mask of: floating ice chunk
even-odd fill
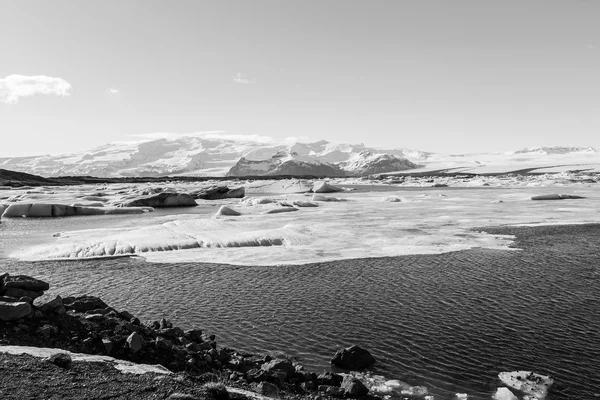
[[[468,396],[468,394],[464,393],[456,393],[455,396],[456,399],[459,400],[467,400]]]
[[[502,372],[498,374],[499,378],[503,383],[512,388],[520,391],[537,399],[544,399],[546,396],[549,388],[555,381],[549,376],[537,374],[529,371],[514,371],[512,372]]]
[[[344,189],[331,185],[326,182],[317,182],[314,184],[313,191],[315,193],[327,193],[340,192],[344,191]]]
[[[390,202],[399,202],[403,201],[399,198],[395,196],[386,196],[388,197],[383,197],[383,201]]]
[[[215,216],[239,216],[242,214],[235,210],[227,206],[223,205],[219,208],[219,209],[215,214]]]
[[[514,395],[508,388],[502,387],[503,388],[498,388],[496,392],[493,397],[494,400],[518,400],[517,396]]]

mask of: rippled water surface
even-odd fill
[[[198,264],[152,264],[132,259],[77,262],[19,263],[0,259],[0,269],[15,273],[27,273],[52,282],[51,294],[97,294],[117,309],[126,309],[147,319],[170,318],[180,326],[201,328],[217,335],[221,344],[260,353],[279,352],[298,357],[307,367],[319,371],[329,367],[329,360],[337,348],[357,343],[372,351],[378,362],[372,372],[427,387],[439,399],[451,399],[456,392],[470,393],[474,398],[489,399],[498,385],[497,372],[523,369],[553,375],[556,379],[547,400],[600,398],[600,299],[598,287],[600,280],[600,225],[531,228],[495,228],[489,232],[518,235],[516,245],[523,251],[473,250],[437,255],[351,260],[297,266],[263,267]]]

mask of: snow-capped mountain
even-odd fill
[[[0,158],[0,168],[48,177],[67,176],[123,177],[180,175],[199,176],[272,176],[276,175],[357,176],[408,171],[418,168],[419,172],[440,172],[485,174],[514,172],[523,170],[545,172],[565,170],[600,170],[600,153],[593,148],[560,146],[523,149],[507,153],[443,154],[401,148],[397,149],[379,149],[367,147],[363,144],[336,144],[324,140],[311,143],[275,143],[250,137],[221,137],[197,135],[181,135],[176,137],[148,139],[135,142],[116,142],[76,154],[5,158]]]
[[[379,151],[361,145],[335,144],[324,141],[309,143],[275,144],[258,141],[222,138],[212,138],[190,135],[169,139],[163,138],[133,142],[114,142],[82,153],[54,156],[50,155],[30,157],[0,158],[0,168],[29,173],[49,177],[70,175],[74,176],[121,177],[147,176],[184,175],[215,176],[288,175],[342,176],[348,172],[353,175],[362,170],[369,171],[367,159],[359,163],[361,152],[374,153]],[[399,156],[392,156],[400,160],[404,151],[419,154],[413,150],[393,149]],[[339,167],[343,163],[347,163],[348,167]],[[393,165],[405,165],[400,162]],[[373,170],[382,170],[381,166]],[[381,163],[378,159],[372,162]],[[389,169],[383,172],[393,171]]]
[[[549,147],[538,147],[526,148],[515,151],[509,154],[527,154],[550,155],[554,155],[576,153],[591,154],[595,154],[599,151],[592,147],[580,147],[558,146],[551,146]]]

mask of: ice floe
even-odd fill
[[[530,371],[514,371],[512,372],[502,372],[498,375],[500,380],[506,385],[527,395],[529,399],[534,399],[541,400],[545,398],[550,387],[555,382],[550,376],[538,374]]]

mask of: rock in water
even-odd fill
[[[341,388],[344,389],[346,396],[356,397],[359,396],[365,396],[369,391],[367,387],[358,379],[350,375],[346,375],[342,381]]]
[[[26,316],[30,314],[32,310],[31,305],[27,302],[8,302],[0,301],[0,320],[6,321],[10,321],[17,320]]]
[[[331,360],[331,364],[349,370],[357,370],[365,368],[369,366],[375,362],[375,360],[371,354],[366,350],[358,346],[354,345],[353,346],[343,349],[337,351]]]
[[[495,400],[518,400],[517,396],[516,396],[507,388],[501,387],[503,388],[498,388],[493,398]]]
[[[316,182],[313,187],[313,192],[316,193],[329,193],[340,192],[344,191],[344,189],[337,187],[336,187],[325,182]]]
[[[549,388],[555,381],[549,376],[537,374],[529,371],[515,371],[513,372],[502,372],[498,374],[499,378],[503,383],[512,388],[523,392],[534,397],[536,399],[544,399],[546,396]]]
[[[139,198],[118,203],[119,206],[124,207],[152,207],[156,208],[169,207],[194,207],[198,205],[193,198],[188,194],[182,193],[165,192],[157,194],[146,196]]]
[[[49,283],[28,276],[22,275],[18,275],[14,276],[6,275],[3,280],[0,284],[0,292],[4,288],[15,288],[27,291],[31,291],[35,292],[40,291],[44,291],[49,289]]]

